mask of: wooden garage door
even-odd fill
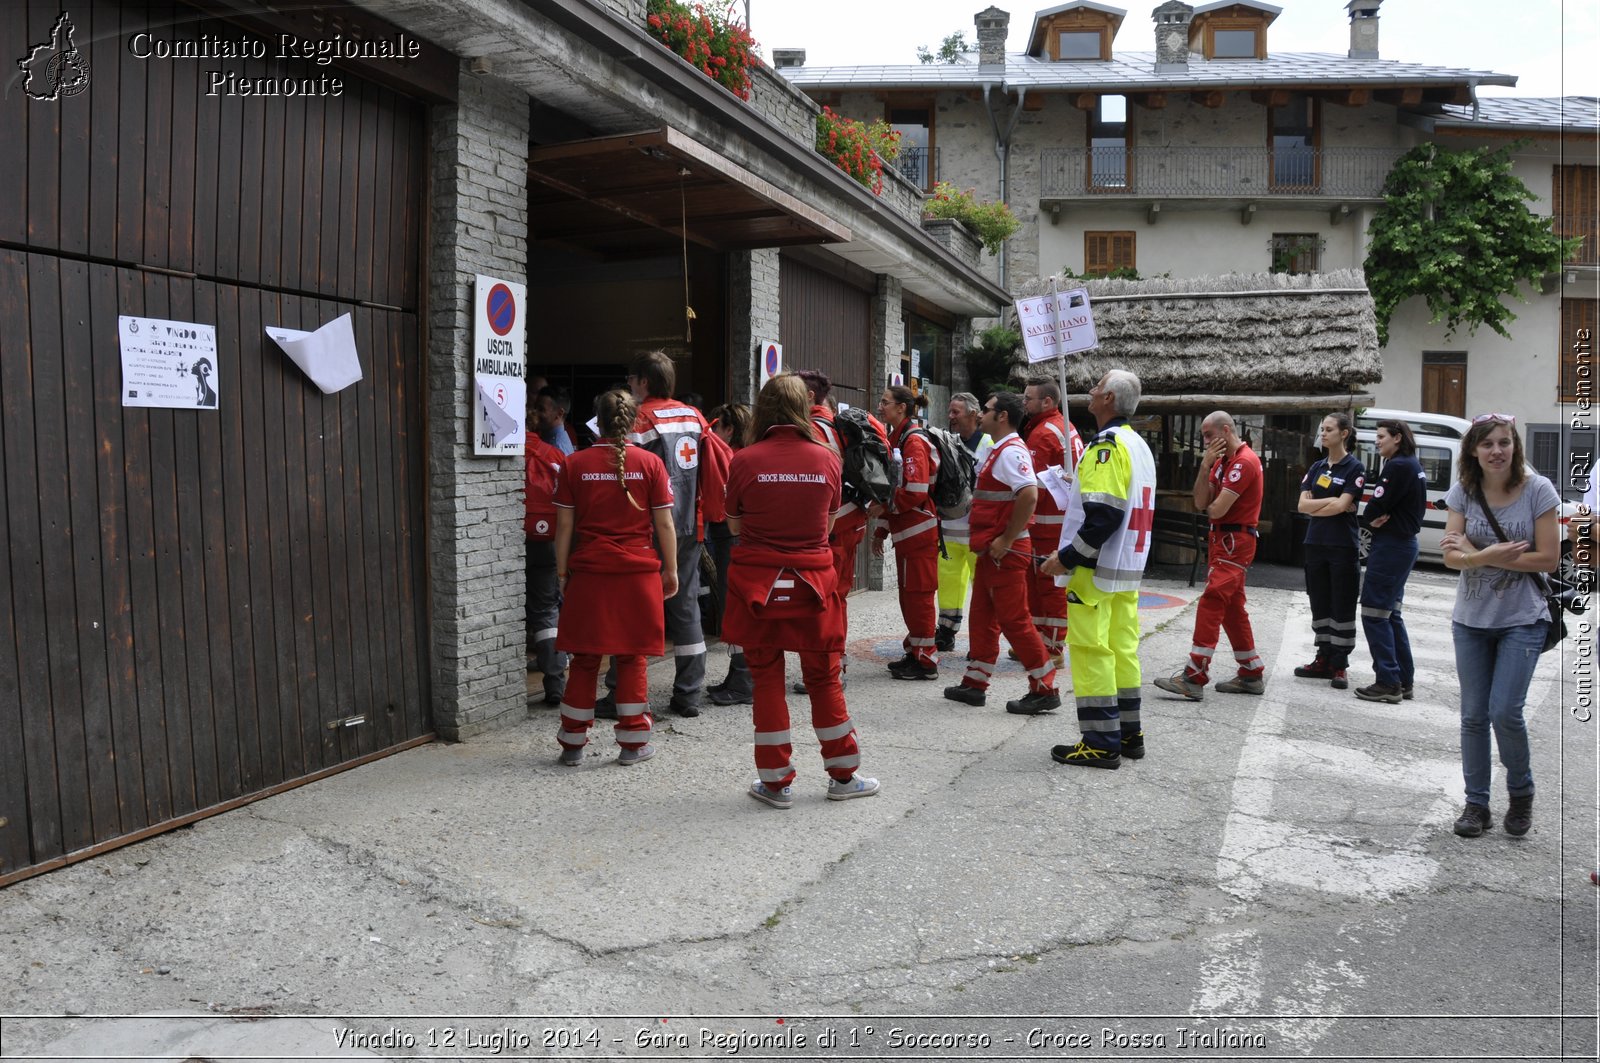
[[[785,365],[796,369],[817,368],[829,374],[838,400],[873,411],[876,406],[877,392],[871,390],[869,379],[871,370],[870,339],[872,293],[786,253],[780,260],[780,321]]]
[[[423,416],[418,269],[425,138],[421,108],[403,96],[347,76],[343,98],[251,99],[205,96],[204,64],[131,60],[123,44],[146,25],[168,36],[239,31],[168,5],[84,3],[72,11],[91,82],[83,94],[49,103],[12,95],[0,105],[0,142],[12,156],[0,171],[0,883],[413,741],[428,734],[423,535]],[[118,315],[201,322],[216,326],[218,409],[199,411],[123,407]],[[327,396],[264,336],[264,325],[310,329],[350,312],[364,379]],[[50,29],[58,4],[6,7],[2,51]],[[316,67],[266,61],[234,64],[249,76],[317,76]]]

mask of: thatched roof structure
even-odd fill
[[[1365,386],[1383,378],[1372,301],[1360,269],[1308,275],[1246,274],[1181,279],[1159,278],[1138,281],[1047,278],[1017,293],[1022,297],[1085,286],[1090,294],[1099,347],[1067,358],[1068,392],[1085,393],[1109,368],[1129,369],[1140,376],[1146,400],[1142,407],[1178,408],[1232,402],[1232,408],[1323,408],[1332,400],[1361,401]],[[1028,365],[1020,351],[1014,377],[1057,376],[1059,359]],[[1007,310],[1006,325],[1015,327],[1015,308]]]

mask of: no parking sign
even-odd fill
[[[768,380],[782,372],[782,356],[783,348],[781,344],[774,341],[760,341],[759,347],[760,353],[760,372],[759,385],[764,386]]]
[[[477,274],[474,287],[473,374],[472,396],[474,453],[478,455],[524,455],[526,404],[526,367],[522,310],[526,302],[526,285]]]

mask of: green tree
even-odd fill
[[[958,62],[961,54],[970,49],[961,30],[943,38],[937,51],[931,51],[926,45],[918,45],[917,56],[920,63],[925,64],[939,63],[952,64]]]
[[[1018,332],[999,325],[984,330],[979,336],[977,344],[963,352],[972,389],[984,402],[990,394],[1000,391],[1013,391],[1018,390],[1010,382],[1011,373],[1016,360],[1016,353],[1022,345],[1022,335]]]
[[[1505,325],[1517,317],[1500,299],[1509,294],[1525,302],[1517,288],[1520,281],[1535,284],[1577,252],[1581,239],[1564,240],[1552,232],[1550,218],[1533,215],[1526,205],[1534,196],[1512,172],[1512,144],[1493,151],[1483,148],[1455,151],[1424,143],[1401,156],[1386,179],[1383,205],[1372,222],[1365,274],[1375,304],[1379,343],[1387,343],[1390,319],[1401,303],[1413,297],[1425,298],[1433,323],[1445,322],[1448,335],[1464,322],[1471,333],[1482,323],[1509,338]]]

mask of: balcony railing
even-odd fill
[[[931,191],[938,179],[937,168],[938,157],[936,148],[932,149],[926,146],[911,146],[902,148],[894,164],[904,177],[924,190]]]
[[[1178,197],[1331,197],[1375,200],[1381,198],[1383,183],[1401,152],[1395,149],[1226,147],[1194,148],[1052,148],[1041,155],[1041,198],[1099,196]]]
[[[1553,229],[1556,235],[1564,238],[1583,237],[1583,243],[1575,257],[1568,260],[1566,264],[1588,266],[1600,265],[1600,240],[1596,239],[1600,231],[1600,219],[1593,215],[1587,217],[1569,214],[1556,217],[1553,222]]]

